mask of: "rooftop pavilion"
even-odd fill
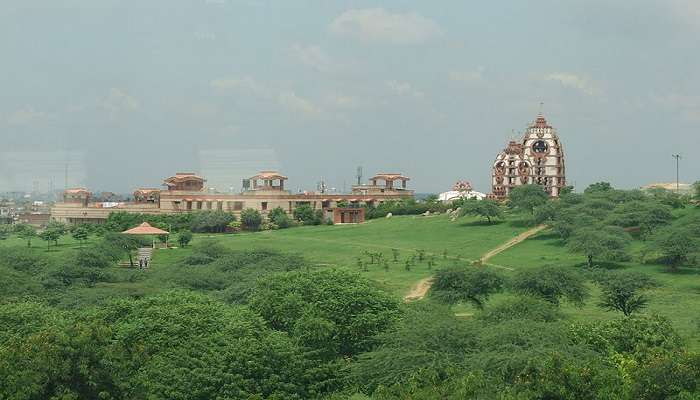
[[[164,185],[167,186],[167,190],[172,191],[201,191],[204,189],[204,185],[205,179],[199,176],[194,173],[186,172],[179,172],[174,176],[170,177],[164,180]]]
[[[368,194],[391,193],[403,193],[412,194],[412,191],[407,189],[407,183],[410,179],[410,178],[399,173],[379,173],[369,179],[369,184],[359,185],[353,186],[352,190],[353,194]],[[395,186],[395,182],[400,181],[400,186]]]
[[[283,175],[276,171],[262,171],[254,176],[250,178],[250,190],[257,191],[284,191],[284,182],[289,178]]]

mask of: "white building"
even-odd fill
[[[448,202],[459,199],[473,199],[482,200],[488,196],[484,193],[478,192],[473,190],[471,184],[466,181],[457,181],[453,186],[452,190],[445,192],[439,194],[438,199],[443,202]]]

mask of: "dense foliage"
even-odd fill
[[[444,212],[453,205],[438,201],[434,198],[429,198],[423,201],[418,201],[412,198],[402,200],[383,202],[376,206],[370,206],[366,207],[366,218],[369,219],[384,217],[389,214],[396,215],[416,215],[423,214],[427,212],[433,213],[440,212]]]
[[[548,224],[569,248],[573,252],[581,254],[587,261],[587,267],[613,262],[630,260],[629,246],[633,237],[645,242],[645,259],[666,264],[675,270],[682,266],[696,266],[700,261],[700,220],[693,214],[688,214],[681,218],[676,218],[677,210],[690,206],[690,198],[662,189],[653,189],[648,191],[615,189],[608,182],[601,182],[590,185],[582,194],[570,192],[557,199],[538,204],[520,192],[525,192],[539,201],[534,189],[521,189],[509,199],[510,204],[526,212],[531,211],[533,222]]]

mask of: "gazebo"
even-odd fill
[[[136,227],[135,227],[122,232],[123,234],[134,235],[169,235],[169,232],[152,226],[148,222],[144,222]],[[155,238],[152,245],[155,249]],[[167,241],[166,244],[167,247]]]

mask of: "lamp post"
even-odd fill
[[[678,195],[679,191],[679,161],[681,157],[679,154],[675,154],[671,156],[676,159],[676,192]]]

